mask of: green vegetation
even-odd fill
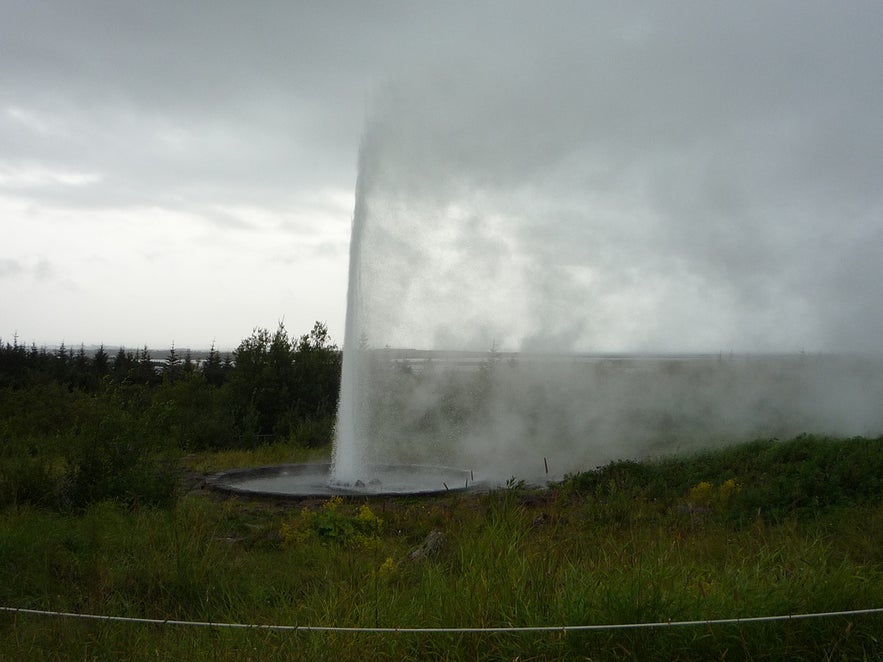
[[[0,357],[0,605],[116,616],[228,623],[402,628],[595,625],[741,618],[883,607],[883,438],[760,440],[719,450],[644,462],[621,461],[571,476],[545,490],[532,490],[515,477],[499,490],[421,498],[303,500],[295,504],[225,498],[200,488],[202,476],[230,467],[326,459],[339,375],[339,354],[321,324],[295,341],[284,332],[255,331],[226,362],[215,353],[201,366],[171,353],[161,368],[123,351],[114,358],[4,346]],[[0,659],[307,659],[882,659],[883,614],[872,614],[774,622],[561,632],[447,633],[286,632],[93,621],[0,612]]]
[[[312,500],[294,504],[252,502],[191,490],[182,492],[173,506],[158,507],[99,500],[72,514],[32,504],[7,505],[0,513],[0,603],[12,606],[163,619],[322,626],[403,627],[573,625],[717,619],[879,607],[883,586],[883,486],[878,479],[883,439],[834,440],[804,437],[785,442],[760,441],[711,453],[644,463],[619,462],[568,478],[544,491],[529,490],[519,483],[484,494],[453,494],[434,499]],[[572,632],[456,634],[281,632],[83,621],[6,613],[0,616],[0,658],[145,659],[550,659],[580,657],[607,659],[686,659],[881,658],[883,615],[655,629]],[[232,459],[228,452],[191,454],[187,465],[215,469]],[[283,445],[238,452],[235,463],[260,464]],[[413,561],[409,555],[435,530],[444,537],[435,553]],[[798,498],[821,469],[829,477],[806,498]]]
[[[282,325],[273,333],[259,328],[225,359],[213,348],[201,365],[171,348],[165,360],[155,361],[146,347],[135,355],[121,348],[112,361],[102,348],[91,355],[82,348],[73,354],[62,345],[54,352],[14,343],[0,344],[0,505],[28,504],[60,510],[79,509],[109,498],[130,505],[173,506],[179,456],[206,451],[252,449],[285,443],[289,449],[327,447],[331,439],[340,381],[340,351],[330,341],[326,327],[318,321],[309,333],[292,339]]]

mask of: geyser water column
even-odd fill
[[[502,182],[474,184],[472,167],[464,170],[462,162],[451,163],[451,150],[471,161],[476,153],[485,153],[481,145],[468,146],[462,154],[455,139],[448,146],[437,146],[433,131],[426,133],[424,103],[392,94],[380,96],[367,121],[359,151],[351,240],[340,398],[329,482],[342,487],[371,480],[364,469],[378,465],[442,465],[474,468],[476,479],[490,467],[502,474],[512,470],[510,459],[524,457],[523,446],[534,442],[490,415],[504,417],[504,410],[492,411],[494,383],[489,372],[466,369],[450,358],[456,354],[524,349],[532,335],[543,338],[545,350],[580,326],[559,312],[579,297],[560,291],[558,270],[519,230],[523,215],[530,212],[519,187]],[[407,366],[409,348],[422,357],[415,366]],[[494,459],[475,463],[476,454]],[[544,467],[541,453],[535,463]]]
[[[366,145],[364,140],[360,148],[350,248],[345,332],[339,405],[334,437],[333,453],[329,479],[330,484],[353,483],[359,479],[359,470],[366,463],[360,426],[362,407],[360,397],[361,371],[365,360],[359,341],[362,335],[361,282],[362,237],[367,214],[366,185],[367,174],[365,161]]]
[[[381,109],[369,116],[359,151],[351,240],[340,398],[329,482],[341,487],[371,480],[369,467],[395,465],[465,465],[457,447],[463,431],[440,427],[433,421],[441,400],[431,381],[412,381],[396,360],[400,349],[440,350],[489,349],[495,341],[503,346],[518,314],[517,295],[524,292],[520,269],[497,269],[498,264],[509,262],[508,237],[496,219],[477,213],[472,195],[457,196],[447,189],[431,168],[431,154],[407,154],[409,145],[419,145],[420,127],[400,123],[398,114]],[[417,191],[437,190],[441,196],[425,203]]]

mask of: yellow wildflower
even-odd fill
[[[392,575],[395,571],[396,565],[392,557],[387,557],[385,561],[381,565],[378,570],[378,574],[383,577],[388,577]]]

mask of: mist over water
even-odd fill
[[[806,432],[842,436],[883,434],[883,362],[877,335],[879,312],[850,305],[850,292],[871,287],[876,269],[853,273],[841,294],[800,251],[826,255],[829,261],[848,260],[856,243],[877,235],[876,226],[832,236],[835,220],[821,229],[793,222],[794,208],[762,186],[737,192],[655,143],[631,161],[602,162],[608,146],[572,118],[593,110],[594,101],[573,93],[561,127],[551,101],[544,105],[522,81],[496,80],[493,98],[483,94],[481,77],[465,73],[457,82],[439,76],[384,89],[376,96],[361,145],[352,238],[340,412],[336,432],[332,481],[360,480],[366,463],[443,464],[474,469],[477,478],[500,482],[512,476],[534,480],[589,468],[610,460],[681,452],[760,437],[787,437]],[[740,153],[747,166],[769,155]]]

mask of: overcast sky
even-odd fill
[[[379,342],[532,348],[551,338],[563,348],[608,350],[883,351],[883,4],[876,2],[536,2],[50,2],[0,0],[0,338],[38,343],[234,348],[255,326],[274,328],[280,319],[297,335],[324,320],[336,342],[343,342],[349,244],[360,143],[371,230],[366,236],[366,297]]]

